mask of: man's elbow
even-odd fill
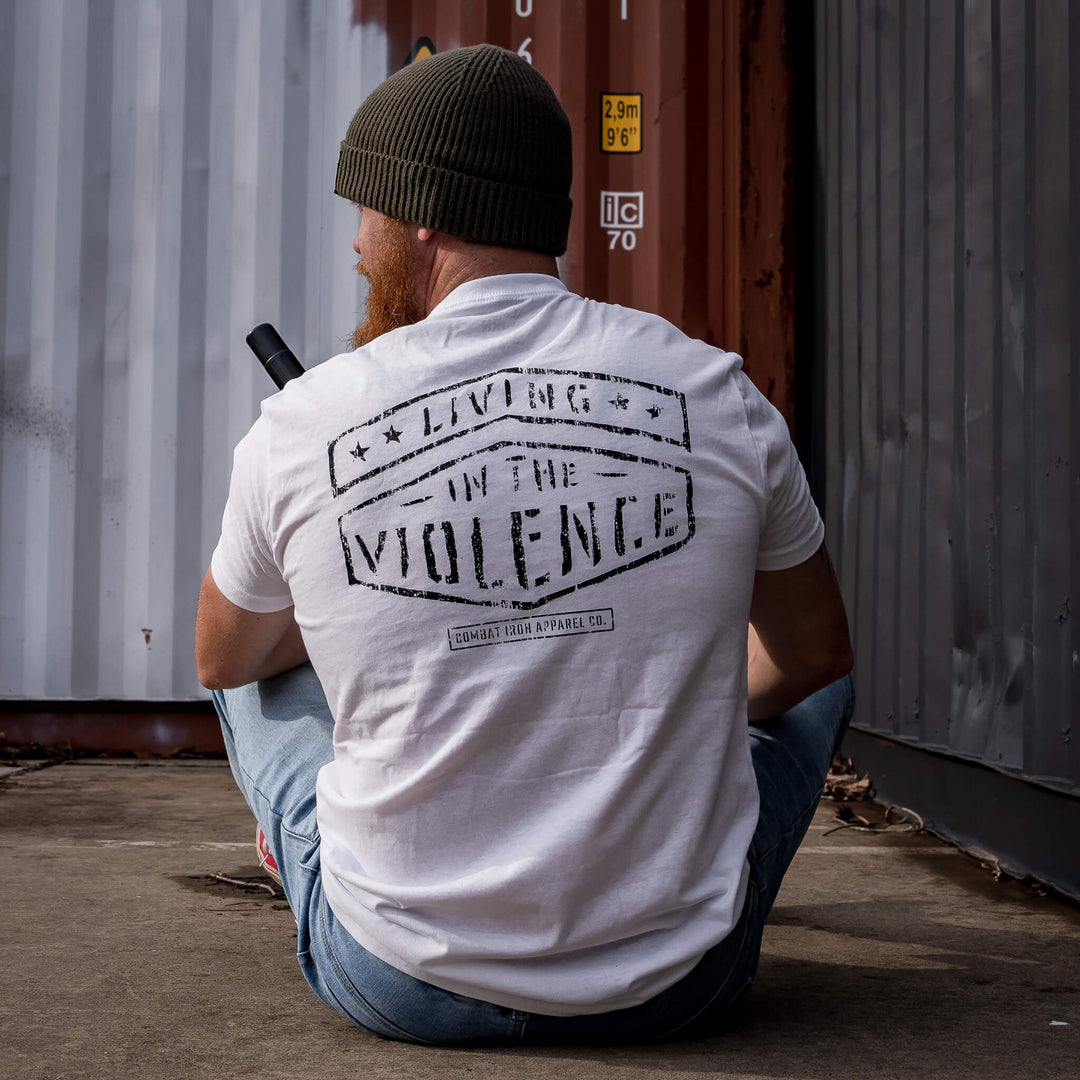
[[[817,675],[821,687],[827,686],[849,674],[854,666],[854,655],[849,639],[835,644],[832,648],[818,655],[816,667]]]
[[[196,672],[198,680],[202,686],[208,690],[221,690],[234,688],[240,684],[234,680],[226,665],[221,662],[219,657],[212,655],[205,655],[197,650],[196,657]]]
[[[851,673],[854,667],[854,653],[849,643],[836,657],[832,681],[843,677]]]
[[[232,688],[225,679],[219,677],[213,674],[198,673],[198,682],[206,689],[212,691],[218,691]]]
[[[231,651],[220,643],[202,639],[202,635],[197,633],[195,653],[196,673],[198,680],[203,687],[209,690],[233,689],[250,681],[237,667],[236,658]]]

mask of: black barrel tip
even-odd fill
[[[246,343],[261,361],[265,361],[277,353],[287,348],[284,341],[274,326],[267,321],[254,327],[246,337]]]

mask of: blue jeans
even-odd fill
[[[298,926],[298,960],[309,985],[324,1002],[361,1027],[383,1037],[430,1045],[554,1044],[642,1042],[707,1033],[749,987],[756,973],[764,923],[787,869],[812,819],[829,765],[850,718],[854,700],[851,676],[828,686],[783,715],[748,728],[761,803],[758,825],[749,852],[749,884],[743,911],[734,929],[679,982],[641,1005],[601,1014],[561,1018],[514,1010],[446,991],[406,975],[370,954],[345,932],[324,898],[320,868],[320,842],[316,822],[315,778],[320,767],[332,758],[332,721],[320,683],[309,664],[277,677],[214,695],[234,776],[263,831],[280,870],[284,889]]]

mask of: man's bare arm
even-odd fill
[[[202,583],[196,625],[196,662],[199,681],[208,689],[232,688],[283,672],[306,661],[307,653],[291,608],[269,613],[250,612],[232,603],[221,593],[208,569]]]
[[[751,605],[748,656],[749,718],[752,722],[780,714],[812,693],[852,670],[853,658],[847,621],[837,579],[824,543],[813,557],[792,568],[779,571],[760,571],[756,574]]]

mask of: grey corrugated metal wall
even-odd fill
[[[331,194],[338,141],[362,94],[385,75],[385,41],[352,25],[352,0],[3,0],[0,9],[0,312],[4,351],[0,401],[0,697],[37,699],[83,698],[180,699],[203,696],[194,675],[191,640],[198,586],[218,531],[233,447],[272,386],[244,345],[244,335],[257,321],[274,321],[300,357],[316,360],[340,351],[363,304],[350,247],[356,211]]]
[[[1080,394],[1074,362],[1080,340],[1080,115],[1080,4],[1066,0],[819,0],[816,6],[817,153],[823,233],[818,348],[826,366],[827,520],[856,639],[859,694],[856,726],[1080,794],[1080,643],[1074,607],[1080,574]]]

